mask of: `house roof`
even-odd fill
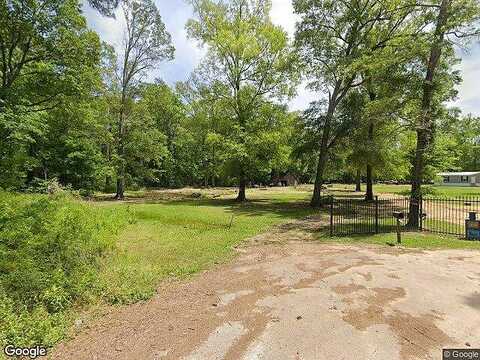
[[[443,172],[437,174],[440,176],[470,176],[479,175],[480,173],[480,171],[476,171],[472,172]]]

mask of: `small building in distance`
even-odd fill
[[[292,174],[291,173],[287,173],[287,174],[280,176],[273,176],[271,185],[274,186],[296,186],[298,185],[298,181],[296,177]]]
[[[454,186],[480,186],[480,171],[474,171],[472,172],[443,172],[437,174],[440,180],[436,183],[439,185]]]

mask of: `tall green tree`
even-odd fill
[[[194,0],[192,3],[196,17],[187,23],[187,29],[190,37],[199,40],[209,50],[203,65],[209,70],[204,72],[204,80],[212,84],[218,83],[218,96],[226,99],[230,112],[235,120],[235,141],[237,146],[236,169],[239,188],[237,201],[246,201],[245,191],[248,180],[248,156],[252,149],[249,149],[248,133],[249,129],[255,129],[255,111],[266,96],[279,98],[292,95],[296,77],[294,72],[295,58],[290,48],[286,32],[271,22],[269,15],[272,3],[267,0],[231,0],[227,1],[205,0]]]
[[[366,69],[380,65],[376,56],[387,48],[389,44],[399,41],[414,30],[411,19],[412,8],[408,2],[384,1],[372,3],[368,0],[352,1],[317,0],[293,0],[295,13],[301,16],[301,21],[297,23],[296,42],[299,53],[304,61],[305,71],[309,78],[311,88],[328,94],[324,118],[322,136],[319,143],[319,156],[314,191],[311,202],[312,207],[321,205],[321,191],[324,180],[324,175],[329,155],[328,147],[332,124],[337,108],[350,90],[363,84],[364,80],[360,76]]]
[[[160,163],[156,164],[151,170],[156,172],[156,175],[150,179],[146,179],[145,184],[150,186],[173,187],[177,187],[182,186],[185,182],[183,175],[183,171],[178,171],[183,161],[188,161],[188,155],[182,153],[182,137],[184,136],[186,119],[186,110],[179,95],[164,82],[159,80],[152,84],[146,84],[142,86],[141,97],[140,103],[143,109],[144,113],[149,115],[152,119],[156,128],[163,134],[164,138],[163,146],[165,146],[164,155]]]
[[[398,165],[398,162],[390,155],[394,152],[399,132],[405,131],[410,124],[404,121],[406,110],[414,104],[419,93],[413,90],[412,82],[419,78],[417,73],[411,70],[416,53],[414,49],[403,49],[378,53],[379,66],[373,71],[369,69],[361,74],[364,83],[360,88],[365,97],[362,105],[360,127],[354,131],[356,147],[355,155],[363,165],[365,173],[366,187],[365,200],[370,201],[374,200],[373,182],[375,174],[385,173],[386,169],[390,167],[390,163]]]
[[[257,107],[253,109],[250,117],[245,121],[243,143],[239,145],[238,138],[238,124],[230,104],[228,97],[217,97],[223,84],[217,83],[212,87],[207,84],[195,80],[182,85],[182,93],[187,104],[188,114],[184,129],[191,135],[190,145],[194,144],[192,153],[189,157],[195,160],[190,169],[194,183],[207,186],[214,185],[230,185],[237,180],[238,172],[238,154],[242,154],[246,178],[255,183],[270,183],[272,173],[282,173],[289,170],[291,148],[290,139],[293,123],[292,117],[285,106],[274,103],[265,99],[257,100]]]
[[[429,52],[428,59],[425,65],[425,75],[423,83],[423,91],[420,110],[416,123],[417,143],[415,157],[413,162],[411,196],[408,221],[411,226],[418,226],[421,194],[421,186],[424,179],[425,159],[425,154],[434,141],[435,119],[436,102],[438,98],[436,94],[441,79],[437,74],[442,63],[442,58],[452,54],[452,48],[455,43],[448,38],[452,36],[463,39],[480,34],[475,26],[480,18],[480,3],[475,0],[442,0],[434,2],[430,7],[432,12],[431,17],[435,19],[435,24],[428,43]]]
[[[171,36],[166,30],[158,10],[153,0],[125,0],[122,4],[123,13],[126,24],[124,36],[124,47],[120,59],[120,63],[116,72],[120,96],[117,119],[115,126],[115,148],[117,161],[116,168],[116,199],[123,199],[124,195],[127,160],[126,148],[132,145],[127,143],[129,127],[129,120],[134,118],[133,110],[135,97],[138,93],[139,86],[147,71],[151,70],[155,65],[164,60],[169,60],[173,58],[174,48],[171,43]]]
[[[185,126],[186,135],[183,140],[183,155],[184,159],[178,158],[176,163],[181,164],[180,168],[190,184],[194,183],[198,184],[202,183],[206,186],[219,184],[230,185],[230,180],[225,168],[226,161],[231,158],[232,143],[227,137],[232,131],[232,123],[233,115],[227,99],[218,96],[219,90],[217,86],[210,87],[208,83],[204,83],[194,74],[187,83],[178,84],[177,88],[180,92],[186,105],[187,115]],[[187,164],[187,159],[194,163]],[[191,173],[188,177],[187,172]]]
[[[28,181],[34,185],[40,180],[49,181],[56,179],[63,185],[91,192],[102,187],[105,176],[108,170],[108,164],[103,156],[101,147],[105,142],[108,135],[105,126],[106,117],[104,115],[105,107],[101,98],[96,99],[88,93],[64,101],[63,106],[48,112],[45,118],[47,129],[44,135],[35,139],[35,143],[30,146],[29,152],[32,157],[32,168]]]

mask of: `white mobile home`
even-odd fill
[[[438,185],[461,186],[480,186],[480,171],[475,172],[443,172],[437,174],[439,178]]]

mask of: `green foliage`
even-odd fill
[[[89,303],[100,294],[101,286],[97,277],[101,256],[114,248],[115,235],[127,221],[127,214],[123,211],[110,211],[83,203],[62,192],[52,195],[19,195],[1,192],[0,197],[0,305],[0,313],[5,321],[0,323],[0,337],[2,344],[13,343],[17,345],[52,344],[62,336],[65,325],[64,321],[71,307]]]
[[[421,192],[422,196],[442,196],[442,191],[437,187],[429,185],[422,187]],[[410,189],[405,189],[404,191],[398,192],[401,194],[405,196],[409,196],[410,194]]]
[[[366,124],[368,136],[362,139],[363,147],[362,154],[356,158],[363,158],[370,168],[370,161],[379,160],[379,152],[372,151],[375,139],[372,135],[372,119],[367,119],[363,113],[363,105],[358,102],[352,106],[348,104],[343,108],[343,115],[356,121],[344,131],[337,131],[343,128],[337,126],[339,120],[345,117],[337,113],[343,102],[351,102],[347,96],[360,86],[370,83],[369,74],[383,70],[400,59],[396,50],[403,49],[403,42],[410,41],[409,37],[417,27],[417,16],[412,16],[413,8],[409,1],[384,1],[372,3],[368,1],[339,1],[293,0],[294,11],[302,18],[297,24],[295,39],[296,47],[308,78],[310,88],[329,94],[325,104],[311,105],[311,110],[318,113],[319,105],[322,113],[318,114],[321,138],[318,144],[318,164],[315,179],[315,187],[311,204],[315,206],[321,203],[321,191],[325,176],[329,172],[327,166],[329,159],[335,158],[335,154],[331,155],[332,145],[356,130],[355,124]],[[359,170],[361,164],[349,167]]]
[[[266,169],[264,156],[258,156],[259,152],[268,142],[272,143],[272,135],[262,134],[258,131],[265,131],[262,110],[265,105],[267,97],[272,98],[283,99],[293,95],[298,76],[296,57],[289,44],[288,37],[285,31],[271,22],[270,17],[271,1],[232,0],[228,1],[201,0],[192,2],[196,19],[188,20],[187,29],[190,36],[208,47],[208,53],[198,72],[199,77],[212,94],[210,98],[221,103],[224,110],[223,116],[233,120],[228,140],[232,152],[235,156],[230,163],[230,169],[242,188],[248,180],[253,180],[250,173],[264,173]]]
[[[24,308],[17,306],[13,300],[3,293],[0,293],[0,316],[3,320],[0,323],[0,346],[7,344],[18,344],[18,346],[33,346],[39,344],[43,344],[46,346],[51,346],[61,340],[68,326],[67,323],[68,315],[64,313],[51,314],[42,306],[38,306],[30,311]]]
[[[35,178],[46,179],[57,178],[61,184],[77,189],[82,189],[89,192],[103,187],[105,177],[108,172],[108,164],[102,152],[102,145],[109,141],[106,122],[109,119],[102,114],[105,109],[104,101],[87,96],[76,101],[65,101],[63,108],[50,111],[45,120],[49,130],[42,136],[37,137],[35,143],[30,146],[30,153],[35,156],[34,167],[30,173],[33,178],[30,183],[36,182]]]
[[[142,159],[144,163],[138,161],[129,163],[133,173],[139,173],[134,169],[135,165],[146,168],[142,177],[137,178],[138,182],[149,186],[172,187],[178,187],[187,182],[182,171],[179,171],[182,166],[182,162],[188,162],[192,160],[188,155],[182,153],[186,111],[177,93],[173,91],[170,87],[161,81],[151,84],[142,85],[137,111],[142,113],[143,118],[139,132],[158,132],[158,140],[148,146],[135,142],[135,146],[139,149],[138,158]],[[144,153],[145,149],[155,149],[154,156],[150,157],[149,162]]]
[[[452,115],[441,120],[438,126],[438,133],[440,137],[445,137],[443,143],[452,144],[449,147],[450,153],[446,148],[443,154],[443,159],[440,171],[478,171],[480,168],[480,118],[471,116],[461,116],[461,114],[453,113]]]
[[[238,181],[240,169],[243,168],[243,173],[250,181],[258,183],[270,183],[272,173],[283,173],[293,169],[291,154],[295,139],[291,139],[296,121],[299,121],[298,116],[289,113],[286,107],[261,98],[257,99],[255,108],[249,110],[250,115],[243,120],[242,125],[238,124],[238,119],[226,99],[216,94],[217,87],[202,83],[189,82],[181,85],[180,90],[187,102],[186,111],[187,115],[183,127],[183,148],[176,147],[178,159],[174,159],[179,166],[185,164],[186,160],[190,160],[189,177],[185,176],[184,180],[199,184],[212,185],[230,185]],[[191,154],[185,158],[185,153]]]
[[[97,9],[100,13],[106,16],[113,16],[115,8],[117,7],[120,1],[118,0],[88,0],[89,4],[93,7]]]
[[[75,102],[90,94],[100,83],[99,73],[96,71],[100,53],[99,37],[93,32],[87,29],[85,20],[81,14],[79,3],[75,0],[61,1],[9,1],[0,3],[0,47],[2,54],[0,60],[0,136],[0,187],[17,189],[22,187],[26,181],[38,175],[46,167],[37,151],[49,133],[49,122],[51,111],[58,108],[69,109],[69,99],[75,98]]]
[[[156,63],[173,58],[173,45],[155,3],[150,0],[91,0],[90,4],[109,17],[119,4],[128,25],[125,33],[130,45],[124,48],[119,61],[112,46],[100,43],[97,35],[87,28],[77,0],[62,1],[50,0],[42,8],[41,1],[11,1],[0,7],[0,38],[5,57],[0,59],[0,73],[0,187],[7,189],[45,191],[41,187],[56,178],[63,188],[81,189],[81,194],[93,194],[95,190],[115,191],[116,177],[132,188],[149,187],[181,187],[187,185],[233,185],[243,177],[246,182],[269,183],[275,175],[294,173],[305,183],[314,180],[323,135],[328,133],[326,178],[349,179],[359,170],[364,173],[367,164],[371,166],[376,179],[408,180],[414,152],[414,131],[420,112],[423,78],[437,7],[417,4],[408,0],[379,2],[367,7],[364,1],[353,2],[294,0],[294,9],[301,18],[297,27],[296,50],[292,47],[284,30],[270,20],[271,1],[211,0],[193,1],[195,17],[187,23],[187,33],[207,48],[207,55],[188,83],[180,83],[171,88],[160,80],[147,84],[142,81]],[[428,152],[424,179],[432,179],[439,170],[478,170],[478,119],[468,119],[447,111],[444,102],[456,95],[453,87],[459,80],[451,39],[447,38],[436,79],[433,112],[438,124],[436,140]],[[315,90],[330,90],[332,102],[318,101],[301,117],[280,104],[294,93],[302,69]],[[450,4],[458,16],[452,17],[448,27],[462,37],[476,28],[469,20],[475,18],[477,6],[474,1],[455,1]],[[371,124],[374,129],[371,137],[368,132]]]
[[[171,88],[160,80],[147,84],[143,81],[158,62],[173,59],[174,46],[153,0],[88,0],[102,14],[110,17],[120,4],[126,25],[125,46],[119,58],[112,47],[101,43],[96,33],[88,29],[78,0],[11,0],[0,3],[0,187],[44,195],[23,195],[0,192],[0,345],[10,342],[18,345],[53,344],[63,337],[73,309],[103,299],[113,303],[127,303],[149,298],[162,277],[189,275],[231,255],[233,245],[280,222],[312,213],[302,205],[309,192],[281,192],[264,196],[258,191],[251,191],[252,202],[242,205],[208,200],[137,205],[136,221],[115,244],[115,236],[129,218],[129,208],[119,204],[98,206],[80,202],[64,190],[76,189],[80,195],[92,196],[95,190],[113,191],[115,179],[123,197],[123,182],[131,188],[231,185],[237,183],[269,183],[274,176],[292,173],[305,183],[323,177],[322,161],[329,164],[325,177],[348,179],[369,165],[378,179],[407,181],[415,155],[415,134],[426,123],[433,141],[427,141],[423,178],[431,181],[440,170],[480,170],[480,119],[449,111],[445,104],[456,96],[455,85],[460,82],[453,38],[461,40],[476,32],[480,12],[477,0],[449,0],[449,14],[442,40],[434,30],[439,6],[406,0],[367,1],[293,0],[294,11],[299,15],[294,50],[285,31],[270,20],[271,0],[192,0],[195,18],[186,23],[188,35],[206,47],[207,55],[189,81]],[[281,103],[293,95],[302,71],[309,79],[311,89],[329,94],[328,101],[317,101],[303,114],[292,113]],[[442,49],[433,81],[424,81],[432,44]],[[477,194],[475,189],[423,187],[423,195]],[[407,188],[376,185],[378,191],[399,193]],[[422,110],[422,93],[431,86],[429,107]],[[419,121],[427,110],[432,124]],[[301,201],[298,207],[291,207],[291,200]],[[412,237],[413,247],[421,243]]]
[[[145,166],[139,167],[135,164],[158,163],[163,152],[163,135],[159,129],[155,127],[152,114],[144,114],[137,105],[136,98],[141,91],[142,80],[146,73],[161,61],[174,59],[174,48],[171,42],[171,36],[167,31],[160,15],[158,8],[152,0],[127,0],[122,2],[123,15],[126,25],[124,32],[125,45],[121,54],[122,61],[118,61],[117,57],[111,48],[105,51],[105,56],[107,91],[107,97],[112,100],[110,111],[112,115],[108,127],[112,140],[106,147],[108,160],[115,170],[117,189],[116,199],[124,199],[125,182],[134,183],[136,177],[153,177]],[[131,171],[141,172],[136,174]]]
[[[11,189],[20,188],[25,182],[28,172],[32,167],[32,162],[34,161],[28,152],[28,146],[35,141],[35,137],[44,135],[45,130],[45,126],[42,122],[43,118],[42,113],[26,113],[18,112],[19,108],[17,106],[16,110],[6,108],[0,111],[0,136],[2,140],[0,143],[0,187],[7,189]]]
[[[230,0],[225,2],[212,0],[192,1],[197,19],[190,19],[186,26],[189,36],[200,41],[208,47],[209,54],[206,63],[214,66],[210,75],[235,91],[234,107],[242,112],[248,112],[258,96],[267,94],[281,96],[291,94],[296,80],[295,73],[295,56],[289,47],[287,33],[280,27],[273,24],[270,19],[271,2],[267,0],[258,1],[246,0]],[[241,97],[243,105],[238,103]]]

